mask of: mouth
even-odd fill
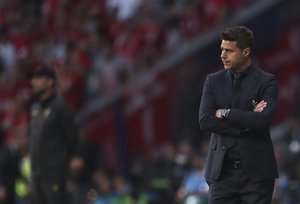
[[[230,62],[226,61],[223,61],[223,64],[226,65],[230,65]]]

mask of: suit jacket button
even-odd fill
[[[226,148],[225,144],[224,146],[223,144],[222,149],[225,150]]]

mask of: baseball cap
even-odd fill
[[[31,78],[38,77],[45,77],[50,79],[54,79],[55,81],[56,77],[55,71],[51,68],[46,66],[43,66],[38,68],[32,73]]]

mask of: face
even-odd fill
[[[243,50],[237,47],[237,42],[235,41],[230,41],[222,40],[221,47],[221,58],[225,69],[229,69],[233,71],[241,71],[247,67],[249,60],[250,48],[247,48]]]
[[[45,77],[33,77],[31,80],[31,82],[33,93],[39,96],[40,96],[47,92],[51,87],[52,80],[49,79]]]

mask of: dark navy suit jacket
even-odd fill
[[[205,175],[207,179],[217,180],[220,176],[225,153],[228,149],[228,142],[232,137],[236,138],[243,166],[249,178],[256,179],[272,179],[278,177],[278,172],[274,154],[273,146],[270,135],[270,126],[277,107],[278,97],[278,84],[275,76],[265,72],[252,65],[246,69],[246,76],[242,79],[242,83],[238,93],[239,101],[237,105],[232,106],[232,99],[234,91],[232,85],[231,74],[229,70],[224,70],[214,73],[208,75],[204,84],[201,102],[199,112],[199,123],[202,131],[212,132],[206,165],[206,171]],[[215,115],[216,109],[231,108],[227,120],[218,119]],[[259,103],[262,99],[267,102],[267,107],[261,112],[253,112],[255,103]]]

